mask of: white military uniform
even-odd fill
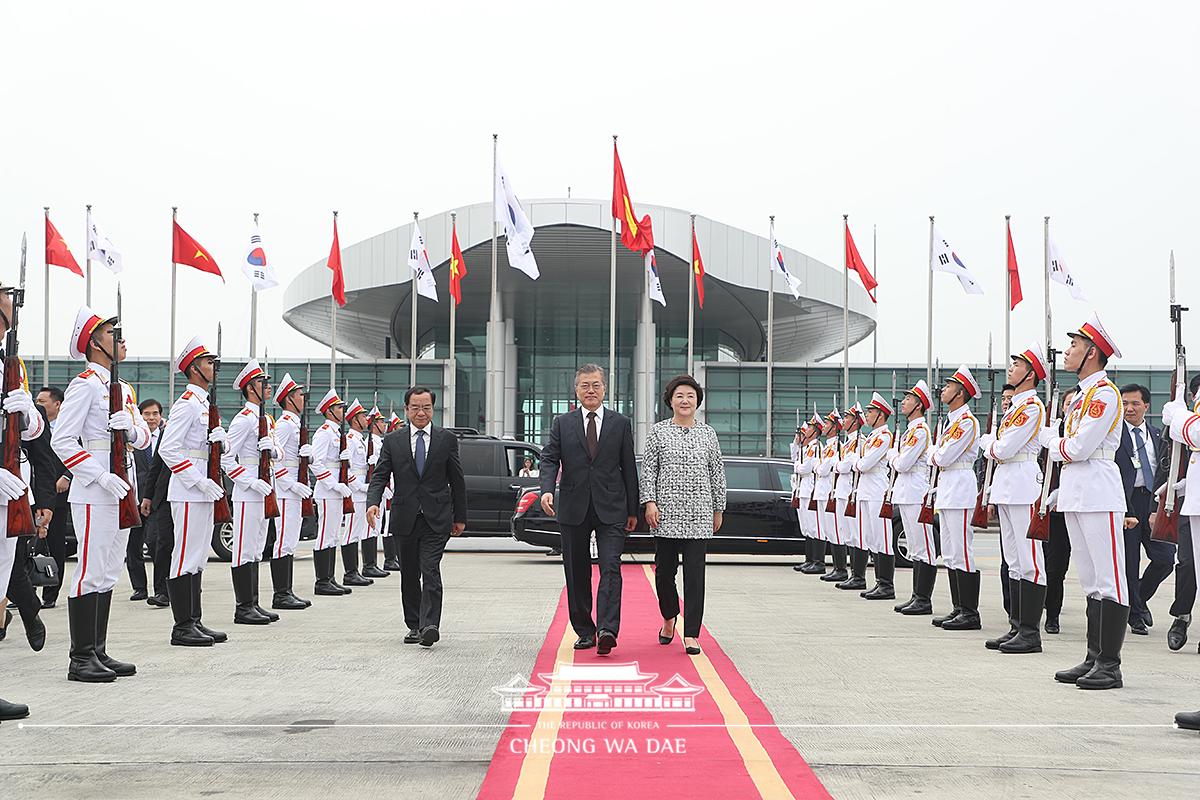
[[[842,544],[843,540],[839,537],[835,514],[827,511],[827,502],[832,491],[833,472],[838,460],[838,441],[836,433],[827,438],[820,452],[819,459],[814,467],[816,477],[814,485],[814,495],[817,507],[815,513],[817,537],[832,544]]]
[[[848,435],[842,445],[834,468],[837,474],[836,483],[833,488],[836,512],[833,517],[838,543],[844,543],[850,546],[865,549],[861,540],[855,518],[846,516],[847,502],[853,488],[853,466],[858,457],[860,434],[858,430]]]
[[[7,537],[7,513],[8,497],[0,494],[0,579],[4,586],[8,585],[14,564],[18,537]],[[39,437],[44,430],[45,420],[32,406],[32,398],[29,397],[29,406],[32,410],[25,418],[25,425],[21,434],[22,441],[31,441]],[[29,487],[32,480],[32,471],[28,460],[22,452],[19,475],[14,475],[25,484],[26,495],[32,506],[33,496]],[[22,364],[22,387],[26,384],[23,361]],[[23,387],[20,391],[29,394]]]
[[[338,546],[341,542],[341,531],[344,520],[342,498],[339,480],[340,460],[340,430],[337,424],[327,420],[313,434],[312,447],[313,451],[312,462],[316,483],[314,494],[318,518],[317,537],[314,543],[314,549],[321,550]]]
[[[112,434],[110,427],[110,374],[108,368],[88,361],[87,368],[70,382],[53,429],[51,445],[55,453],[72,475],[68,498],[78,547],[76,568],[68,588],[70,597],[78,597],[92,592],[103,593],[113,589],[124,566],[129,529],[119,529],[119,501],[97,481],[102,475],[109,474]],[[136,449],[144,449],[150,444],[150,430],[136,409],[136,396],[131,386],[122,380],[124,412],[130,415],[133,426],[127,433],[127,445]],[[127,480],[137,498],[136,474],[131,455],[127,452],[125,456]]]
[[[1027,534],[1041,488],[1041,473],[1037,461],[1039,449],[1038,434],[1045,421],[1045,406],[1032,389],[1013,396],[1010,408],[1001,420],[996,433],[981,437],[980,446],[986,458],[994,462],[989,502],[996,506],[1001,528],[1001,547],[1010,577],[1042,585],[1046,585],[1046,573],[1042,542],[1028,539]]]
[[[932,525],[919,522],[920,511],[929,487],[929,475],[926,456],[932,436],[928,424],[923,416],[909,421],[891,463],[892,468],[897,473],[893,487],[892,502],[901,515],[910,557],[927,564],[935,564],[937,556]]]
[[[366,518],[366,503],[368,487],[366,479],[367,471],[367,446],[364,432],[348,427],[346,434],[346,447],[349,457],[349,474],[348,478],[354,509],[347,522],[342,544],[351,544],[360,542],[370,535]]]
[[[819,538],[817,530],[817,516],[820,511],[809,510],[809,501],[812,499],[816,481],[816,467],[820,458],[821,446],[818,437],[802,446],[800,459],[794,464],[794,472],[798,502],[797,514],[802,535],[808,538]]]
[[[1171,438],[1189,448],[1186,475],[1191,475],[1195,464],[1200,460],[1200,398],[1195,405],[1189,412],[1182,400],[1171,401],[1163,408],[1163,422],[1169,429]],[[1193,548],[1193,554],[1200,553],[1200,491],[1182,494],[1181,514],[1188,516],[1190,525]],[[1193,564],[1200,584],[1200,558],[1193,557]],[[1196,468],[1195,474],[1200,475],[1200,468]],[[1181,502],[1177,495],[1176,502]]]
[[[930,454],[931,463],[940,468],[935,499],[935,507],[939,515],[943,559],[948,568],[968,572],[979,572],[973,553],[973,530],[970,526],[970,519],[977,497],[977,485],[973,465],[977,450],[979,423],[965,403],[947,415],[946,429]]]
[[[390,501],[394,494],[392,486],[392,480],[389,476],[389,482],[383,491],[379,514],[376,524],[376,529],[368,535],[378,535],[385,538],[391,536],[387,523],[388,516],[390,512]],[[371,433],[373,443],[371,461],[377,462],[382,449],[383,436]],[[368,465],[374,468],[374,462]]]
[[[175,535],[170,568],[168,574],[172,578],[202,572],[206,565],[213,531],[214,503],[199,486],[208,479],[209,439],[208,421],[209,413],[209,391],[190,382],[180,397],[171,407],[165,432],[158,453],[172,473],[166,497],[170,503]]]
[[[233,483],[232,506],[234,531],[232,565],[235,567],[262,560],[268,531],[268,521],[264,514],[265,496],[252,487],[259,479],[260,440],[259,433],[259,419],[260,409],[258,404],[247,401],[242,409],[231,421],[228,428],[228,442],[222,458],[222,467]],[[268,439],[270,439],[272,426],[268,417]],[[276,455],[272,440],[272,457]]]
[[[892,434],[885,422],[864,436],[861,454],[854,464],[854,470],[859,476],[856,504],[858,512],[858,529],[860,540],[869,552],[892,556],[892,519],[883,519],[879,516],[888,481],[887,458],[892,442]]]
[[[280,514],[277,524],[277,534],[272,557],[279,558],[295,554],[301,531],[304,491],[298,489],[300,418],[290,411],[284,411],[275,424],[275,438],[278,445],[280,458],[275,467],[275,483]]]

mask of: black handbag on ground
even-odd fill
[[[60,585],[61,579],[56,562],[50,555],[29,554],[26,567],[30,582],[35,588],[51,587]]]

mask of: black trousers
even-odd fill
[[[561,546],[571,625],[579,637],[594,636],[598,630],[609,631],[615,635],[619,633],[622,589],[621,558],[625,542],[624,523],[606,524],[599,521],[590,504],[582,525],[560,524]],[[596,536],[599,570],[600,574],[596,599],[596,620],[592,616],[593,602],[591,580],[590,538],[594,531]]]
[[[421,630],[430,626],[440,626],[440,622],[443,600],[443,585],[440,570],[440,565],[450,533],[434,533],[422,515],[418,515],[410,532],[405,535],[398,535],[402,604],[405,623],[409,629]]]
[[[29,536],[18,537],[13,565],[5,593],[8,599],[20,612],[22,619],[31,619],[40,611],[41,603],[31,582],[26,567],[27,561],[33,545],[32,541],[35,537]]]
[[[1062,608],[1064,592],[1064,582],[1070,563],[1071,548],[1064,515],[1059,512],[1051,511],[1049,524],[1050,538],[1044,545],[1044,553],[1047,576],[1046,614],[1048,618],[1058,617]]]
[[[63,577],[67,553],[66,533],[70,511],[69,504],[61,501],[54,510],[54,514],[45,539],[38,540],[36,546],[36,552],[50,556],[55,560],[59,575]],[[43,588],[43,599],[47,601],[56,601],[62,585]],[[60,499],[66,494],[59,494]]]
[[[1127,580],[1130,598],[1130,616],[1145,619],[1148,601],[1155,593],[1162,582],[1174,570],[1176,545],[1152,540],[1149,519],[1152,502],[1152,493],[1144,488],[1134,488],[1131,503],[1138,525],[1124,532]],[[1143,548],[1149,559],[1145,572],[1139,575],[1141,554]]]
[[[676,583],[676,579],[681,555],[683,564],[684,606],[684,626],[683,635],[688,638],[699,638],[702,625],[705,591],[705,561],[708,539],[685,539],[655,536],[655,581],[660,611],[664,620],[672,619],[681,611]]]
[[[170,576],[171,557],[174,545],[174,532],[173,521],[169,502],[164,501],[159,507],[154,510],[146,521],[145,527],[149,528],[153,533],[154,594],[167,595],[167,581]]]
[[[1197,587],[1194,560],[1195,556],[1190,529],[1190,517],[1180,514],[1178,527],[1177,563],[1175,567],[1175,596],[1170,611],[1171,616],[1179,617],[1191,614],[1196,599]]]
[[[145,541],[145,529],[143,525],[130,529],[127,542],[126,559],[126,566],[132,588],[136,591],[145,591],[147,587],[147,574],[144,555]]]

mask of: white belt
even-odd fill
[[[952,464],[940,467],[939,469],[943,471],[962,470],[972,469],[974,465],[972,462],[966,462],[960,461]]]
[[[104,451],[106,452],[111,450],[111,439],[109,438],[102,439],[88,440],[82,442],[84,449],[90,451]]]
[[[1112,461],[1115,459],[1116,451],[1112,449],[1105,449],[1101,448],[1094,451],[1087,459],[1083,459],[1065,462],[1065,464],[1080,463],[1087,461]]]
[[[300,464],[299,460],[286,460],[280,463],[282,466],[288,468],[298,468]]]
[[[209,459],[210,452],[207,448],[200,450],[185,450],[183,453],[184,457],[191,460],[206,461]]]
[[[350,472],[351,474],[361,478],[365,478],[367,473],[367,469],[351,469]]]
[[[996,461],[1001,464],[1021,463],[1023,462],[1036,461],[1037,457],[1036,454],[1028,453],[1023,453],[1010,458]]]

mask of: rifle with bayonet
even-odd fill
[[[309,438],[307,422],[307,399],[311,384],[311,362],[306,367],[306,375],[304,387],[304,399],[300,411],[298,434],[298,445],[302,450],[309,442]],[[298,460],[297,482],[306,486],[309,486],[309,470],[311,458],[307,456],[300,456]],[[311,496],[301,501],[301,514],[302,518],[316,517],[315,504]]]
[[[824,434],[822,427],[818,427],[817,434],[817,460],[820,461],[824,446],[823,438]],[[816,476],[814,467],[814,489],[808,503],[808,510],[811,512],[818,512],[818,506],[815,494],[815,486]],[[817,404],[814,400],[814,417],[821,421],[821,418],[817,406]]]
[[[218,377],[222,348],[222,327],[218,322],[217,343],[217,353],[212,365],[212,381],[209,388],[209,405],[208,428],[209,433],[222,425],[217,403]],[[221,462],[224,446],[222,442],[210,442],[207,477],[217,485],[223,487]],[[214,524],[232,523],[232,513],[227,494],[223,495],[214,501]]]
[[[897,396],[896,371],[892,371],[892,393],[893,409],[892,432],[892,454],[888,458],[889,464],[899,452],[899,447],[902,434],[900,427],[900,408],[901,400]],[[891,520],[894,515],[894,509],[892,499],[895,484],[898,472],[891,468],[887,487],[880,508],[879,517],[886,520]]]
[[[922,502],[921,508],[918,515],[918,522],[925,524],[933,524],[935,516],[936,496],[940,474],[940,468],[932,463],[929,468],[929,487]],[[944,429],[947,417],[943,414],[941,409],[940,390],[936,390],[936,400],[934,415],[937,425],[932,429],[933,435],[932,449],[936,450],[944,433]],[[940,384],[940,364],[935,376],[935,383]],[[930,391],[935,391],[932,387]]]
[[[1027,539],[1044,542],[1050,539],[1050,513],[1048,507],[1049,495],[1058,486],[1060,463],[1053,461],[1047,448],[1041,448],[1040,458],[1042,459],[1041,492],[1034,506],[1027,532]],[[1050,407],[1047,411],[1047,427],[1052,430],[1058,430],[1060,414],[1060,392],[1056,382],[1057,378],[1056,359],[1058,351],[1048,346],[1049,373]]]
[[[24,234],[22,240],[18,286],[9,290],[12,308],[5,340],[3,390],[5,397],[10,391],[22,390],[24,386],[23,366],[18,354],[18,322],[19,312],[24,303],[25,291],[27,242]],[[21,433],[24,426],[22,413],[4,412],[4,421],[0,444],[4,468],[17,478],[21,480]],[[24,492],[20,497],[7,501],[7,537],[15,537],[35,534],[36,530],[28,492]]]
[[[344,384],[344,394],[342,398],[342,415],[339,428],[340,437],[339,442],[339,451],[340,461],[338,482],[349,487],[349,477],[350,463],[348,458],[340,455],[347,453],[346,414],[348,407],[348,379]],[[352,497],[348,495],[342,498],[342,514],[354,514],[354,507]]]
[[[272,487],[270,493],[263,498],[264,508],[264,518],[271,519],[280,517],[276,493],[274,488],[272,450],[259,451],[258,478]],[[258,378],[259,392],[258,436],[259,440],[268,437],[269,431],[266,413],[267,394],[266,389],[268,382],[266,353],[264,357],[262,368],[264,374]]]
[[[127,438],[125,430],[112,430],[111,434],[110,453],[110,472],[131,486],[118,505],[119,517],[119,528],[123,530],[137,527],[142,524],[137,498],[129,479],[127,459],[128,455]],[[117,294],[117,318],[112,330],[112,344],[109,392],[109,409],[110,414],[125,410],[125,394],[119,371],[120,347],[123,340],[122,333],[122,294],[118,283]],[[128,413],[133,414],[132,405]]]
[[[1170,462],[1161,502],[1155,515],[1151,535],[1152,540],[1174,543],[1178,542],[1178,523],[1182,504],[1178,502],[1176,483],[1184,478],[1187,468],[1184,444],[1170,438]],[[1182,312],[1189,310],[1177,303],[1175,293],[1175,269],[1173,250],[1170,261],[1170,319],[1174,327],[1175,343],[1175,370],[1170,400],[1186,400],[1186,354],[1182,339]]]
[[[988,507],[995,462],[985,458],[984,478],[980,486],[970,524],[976,528],[982,529],[988,527]],[[988,375],[990,386],[990,401],[991,410],[988,422],[987,434],[995,433],[997,423],[998,411],[992,353],[992,342],[989,334],[988,363]]]
[[[377,410],[378,394],[377,388],[373,395],[372,407],[368,417],[368,423],[366,431],[367,447],[367,472],[366,481],[369,486],[374,473],[374,466],[372,463],[372,458],[374,454],[374,426],[378,418],[375,412]]]
[[[835,496],[839,475],[836,470],[836,462],[832,471],[832,476],[830,492],[825,505],[825,513],[836,514],[836,501]],[[843,434],[844,424],[840,419],[837,423],[835,457],[835,461],[840,460],[843,444]],[[835,395],[834,402],[835,411],[837,407],[837,395]]]

